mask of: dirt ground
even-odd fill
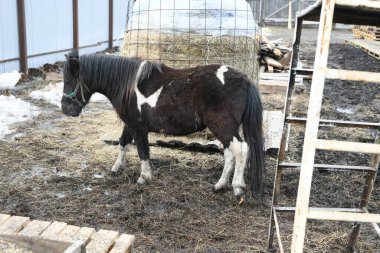
[[[244,205],[238,206],[231,188],[216,194],[211,189],[220,176],[223,165],[223,156],[218,153],[211,154],[155,147],[151,147],[154,180],[150,185],[141,186],[136,184],[140,168],[135,147],[127,153],[128,166],[118,177],[111,177],[108,172],[117,158],[118,147],[105,144],[104,139],[118,139],[122,126],[109,104],[90,103],[84,114],[77,118],[65,117],[58,108],[43,102],[30,101],[46,109],[34,121],[18,125],[17,132],[24,134],[11,141],[0,141],[0,213],[28,216],[34,219],[63,221],[73,225],[115,230],[136,235],[135,252],[265,252],[267,248],[270,207],[258,205],[252,196],[248,196]],[[335,82],[327,81],[322,114],[322,118],[380,122],[380,86],[373,84],[359,84],[352,82]],[[320,207],[358,207],[365,178],[365,173],[316,172],[310,205]],[[343,252],[352,227],[352,223],[312,221],[308,223],[305,252]],[[329,60],[332,67],[380,72],[379,61],[348,45],[332,44]],[[320,137],[344,140],[370,142],[374,141],[375,131],[326,127],[321,127]],[[327,163],[361,165],[368,164],[369,156],[356,154],[317,152],[317,163]],[[299,173],[286,172],[281,190],[281,205],[294,205]],[[302,149],[303,128],[292,126],[287,161],[300,161]],[[380,243],[369,225],[364,225],[358,246],[361,252],[375,252],[380,250]],[[292,109],[293,114],[301,116],[306,114],[310,84],[306,81],[303,86],[297,87]],[[276,156],[272,153],[267,155],[266,204],[270,205]],[[288,246],[291,239],[292,214],[279,216],[284,243]],[[263,98],[265,109],[281,110],[284,102],[283,95],[265,95]],[[44,81],[21,84],[15,93],[28,101],[27,95],[31,90],[47,85]],[[314,41],[306,41],[302,46],[301,60],[307,65],[313,62]],[[369,210],[380,214],[380,183],[377,179]],[[171,140],[175,138],[151,135],[150,142],[158,139]],[[181,138],[185,142],[191,139]]]

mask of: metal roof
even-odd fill
[[[335,0],[334,23],[354,24],[361,25],[376,26],[380,26],[380,0],[359,0],[361,1],[353,0]],[[309,7],[304,10],[297,13],[297,17],[304,20],[313,21],[319,21],[321,12],[322,0],[318,0],[318,1]],[[334,0],[327,0],[330,1]]]

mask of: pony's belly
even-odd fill
[[[179,113],[175,113],[171,115],[167,113],[165,114],[155,116],[157,117],[152,117],[150,121],[150,131],[164,134],[175,135],[187,135],[195,132],[204,130],[205,126],[202,122],[195,117],[191,117],[191,116]]]

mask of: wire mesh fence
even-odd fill
[[[255,0],[231,0],[227,1],[219,0],[141,0],[135,1],[131,0],[131,7],[128,16],[127,28],[124,38],[124,44],[121,50],[122,55],[133,57],[140,57],[147,60],[162,62],[172,67],[181,68],[207,64],[223,64],[238,68],[244,72],[252,79],[256,79],[258,71],[258,54],[261,31],[259,25],[261,0]]]

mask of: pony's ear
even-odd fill
[[[65,57],[67,61],[79,61],[79,56],[78,51],[74,50],[75,51],[71,51],[67,54],[65,54]]]

